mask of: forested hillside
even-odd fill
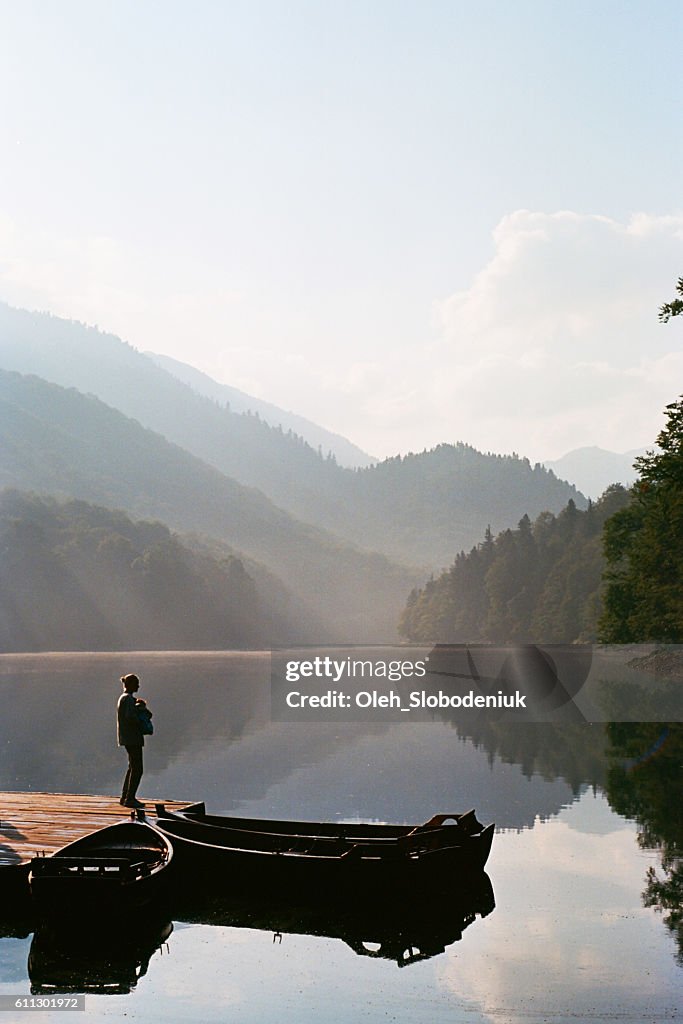
[[[160,522],[134,522],[124,514],[78,501],[63,503],[9,490],[0,493],[0,650],[196,649],[271,645],[282,641],[291,627],[267,594],[261,594],[240,559],[232,555],[219,560],[194,552]]]
[[[460,552],[450,569],[411,592],[399,626],[401,635],[414,642],[521,642],[558,643],[595,640],[602,603],[603,545],[602,532],[606,519],[627,505],[630,493],[616,484],[585,510],[578,509],[572,500],[558,516],[545,511],[532,522],[525,514],[515,530],[508,529],[494,537],[489,528],[483,541],[468,553]]]
[[[94,395],[243,484],[261,489],[273,502],[301,520],[330,531],[352,544],[378,551],[401,563],[439,569],[451,562],[453,552],[476,543],[488,523],[494,531],[514,525],[525,512],[533,517],[548,509],[557,512],[572,498],[579,507],[586,503],[578,491],[539,465],[532,467],[524,457],[486,455],[466,445],[444,444],[429,452],[387,459],[375,466],[357,470],[343,469],[328,453],[316,451],[294,433],[270,426],[257,416],[235,413],[181,382],[150,359],[112,335],[59,318],[12,309],[0,303],[0,367],[34,375]]]
[[[494,531],[513,524],[527,512],[533,516],[548,509],[558,511],[571,499],[579,506],[586,504],[582,495],[539,465],[532,466],[526,458],[481,453],[468,444],[441,444],[430,451],[387,459],[355,475],[349,484],[347,503],[330,508],[327,518],[330,528],[339,532],[364,535],[367,545],[384,551],[398,559],[402,551],[410,553],[415,563],[442,568],[452,560],[453,552],[477,542],[488,523]],[[352,526],[342,531],[342,520]]]
[[[236,483],[199,459],[94,398],[34,378],[0,371],[0,486],[76,498],[116,508],[138,517],[159,519],[176,530],[198,532],[224,541],[272,570],[294,594],[299,612],[299,631],[292,640],[310,637],[312,624],[318,640],[359,642],[393,639],[403,597],[417,577],[380,556],[357,550],[327,533],[301,523],[273,505],[262,493]]]

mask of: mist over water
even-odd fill
[[[340,819],[346,817],[416,822],[438,811],[459,811],[475,805],[481,816],[509,828],[531,827],[536,816],[549,817],[568,804],[594,779],[588,776],[574,786],[561,777],[527,779],[518,765],[503,762],[496,753],[459,736],[452,724],[436,716],[432,722],[403,723],[273,722],[270,717],[270,656],[262,653],[141,653],[117,654],[1,655],[0,679],[7,709],[0,725],[0,738],[5,754],[0,767],[0,789],[118,794],[125,756],[116,746],[114,712],[120,689],[119,675],[134,670],[141,680],[141,692],[154,712],[155,735],[146,742],[143,790],[151,796],[188,800],[203,799],[217,812],[244,811],[258,816]]]

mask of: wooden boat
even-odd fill
[[[430,888],[450,885],[465,872],[483,869],[491,848],[494,826],[490,825],[470,834],[455,829],[450,842],[445,841],[439,826],[412,834],[365,837],[297,834],[293,831],[272,832],[236,828],[175,816],[157,818],[157,826],[173,843],[178,871],[183,871],[183,884],[206,885],[217,891],[233,891],[242,886],[259,893],[265,891],[315,891],[321,894],[395,891],[406,885]],[[376,826],[380,828],[403,828],[399,826]]]
[[[167,873],[173,857],[173,847],[167,836],[149,823],[131,820],[105,827],[69,844],[51,856],[34,857],[29,866],[29,885],[34,907],[40,916],[61,916],[65,922],[85,916],[98,917],[105,913],[119,919],[137,908],[147,907],[160,897],[168,879]]]
[[[343,823],[278,820],[225,816],[207,814],[204,802],[191,804],[179,811],[168,811],[163,803],[156,805],[157,818],[198,823],[233,830],[299,837],[326,838],[364,843],[413,840],[416,836],[430,837],[432,844],[455,845],[481,833],[485,827],[477,820],[473,809],[464,813],[446,814],[437,814],[421,825],[404,825],[369,823]]]

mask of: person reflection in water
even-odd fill
[[[139,688],[139,678],[132,673],[121,677],[124,691],[119,698],[117,706],[117,728],[118,744],[126,749],[128,756],[128,767],[124,781],[120,802],[123,806],[133,808],[144,808],[144,804],[136,799],[136,794],[143,772],[143,759],[144,731],[151,732],[151,728],[144,727],[140,715],[141,707],[148,723],[152,713],[147,710],[144,701],[136,699],[135,694]]]

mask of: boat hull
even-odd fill
[[[157,902],[166,890],[173,853],[171,841],[152,825],[135,821],[125,821],[96,831],[68,845],[49,857],[36,857],[30,863],[29,886],[34,909],[40,918],[60,919],[66,927],[70,922],[82,923],[85,918],[99,920],[103,918],[121,920]]]
[[[171,841],[174,848],[176,875],[184,886],[209,887],[217,891],[231,891],[304,893],[324,899],[331,893],[342,897],[399,893],[406,886],[423,891],[452,888],[466,874],[483,869],[490,851],[494,829],[492,824],[466,841],[454,846],[436,845],[432,848],[403,848],[399,844],[341,843],[332,839],[297,837],[272,843],[272,837],[196,823],[161,819],[157,825]]]

